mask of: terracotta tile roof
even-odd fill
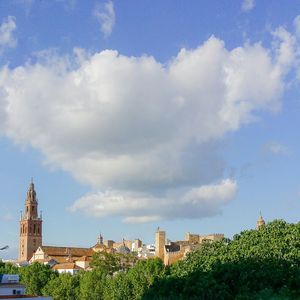
[[[50,256],[55,259],[54,257],[62,256],[66,257],[70,255],[70,256],[74,257],[91,256],[93,255],[94,251],[90,248],[69,247],[65,247],[45,246],[41,246],[42,251],[49,256]]]
[[[78,266],[74,263],[60,263],[62,264],[58,264],[53,267],[54,270],[72,270],[76,269],[77,270],[81,270],[82,268]]]
[[[53,256],[49,257],[49,259],[53,259],[54,260],[58,263],[63,263],[67,262],[68,257],[66,256]]]
[[[83,256],[77,259],[75,260],[78,261],[91,261],[91,257],[87,256]]]

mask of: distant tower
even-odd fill
[[[156,232],[155,235],[155,256],[161,258],[163,261],[164,259],[164,250],[166,238],[166,234],[165,231],[161,231],[159,227],[158,227]]]
[[[97,244],[103,245],[103,237],[101,233],[100,233],[97,239]]]
[[[19,261],[29,261],[38,247],[42,245],[42,218],[38,216],[38,204],[34,187],[33,181],[31,181],[27,194],[26,198],[25,203],[24,213],[21,213],[20,226],[19,251]]]
[[[264,226],[265,226],[265,222],[260,212],[260,215],[257,221],[256,228],[258,230]]]

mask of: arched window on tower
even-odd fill
[[[33,232],[35,235],[36,231],[36,224],[34,224]]]

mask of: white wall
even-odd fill
[[[0,287],[0,293],[1,297],[2,295],[6,296],[11,295],[20,294],[18,295],[23,295],[25,292],[25,288],[20,286],[15,286],[17,287]],[[13,290],[16,290],[15,294],[13,292]]]

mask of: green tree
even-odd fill
[[[25,284],[26,288],[26,294],[37,295],[42,295],[41,291],[46,284],[47,284],[49,280],[58,276],[57,273],[50,269],[50,267],[39,263],[34,263],[30,265],[25,267],[20,267],[19,271],[21,282]]]
[[[44,296],[52,296],[54,300],[73,300],[80,299],[79,295],[80,295],[79,287],[80,283],[81,275],[72,275],[68,273],[65,273],[61,274],[57,277],[52,278],[43,289],[42,291]]]
[[[192,298],[205,299],[300,299],[300,224],[289,224],[281,220],[275,220],[259,230],[248,230],[234,236],[233,241],[227,240],[219,242],[206,242],[184,260],[178,262],[170,267],[170,273],[161,278],[157,278],[151,288],[144,294],[143,298],[179,299]]]
[[[116,274],[108,280],[107,285],[104,291],[103,298],[103,299],[108,300],[121,300],[132,299],[132,288],[126,272],[121,271]]]
[[[91,263],[91,267],[96,267],[101,269],[108,273],[106,274],[112,275],[116,272],[121,271],[125,271],[132,267],[137,261],[137,257],[135,253],[124,254],[118,253],[108,253],[104,251],[100,252],[98,252],[93,255]]]
[[[80,279],[80,299],[84,300],[93,299],[97,300],[102,299],[103,299],[103,295],[105,287],[108,281],[108,275],[106,271],[98,267],[96,267],[91,271],[83,273]]]
[[[145,292],[153,283],[155,279],[162,278],[164,274],[165,270],[164,264],[161,259],[155,258],[157,259],[151,259],[140,261],[132,268],[128,271],[127,276],[130,283],[131,289],[132,299],[140,299]]]
[[[101,269],[108,274],[111,275],[117,271],[122,270],[121,257],[119,254],[112,253],[108,253],[104,251],[101,252],[98,252],[93,254],[92,260],[90,265],[94,268],[95,267]]]
[[[146,260],[140,261],[134,266],[127,271],[122,271],[117,274],[109,279],[108,284],[105,290],[104,295],[104,299],[141,299],[143,295],[146,291],[153,283],[155,279],[160,278],[164,275],[165,269],[164,265],[160,259],[150,259]]]
[[[10,263],[5,263],[1,261],[0,262],[0,274],[19,274],[19,268]]]

